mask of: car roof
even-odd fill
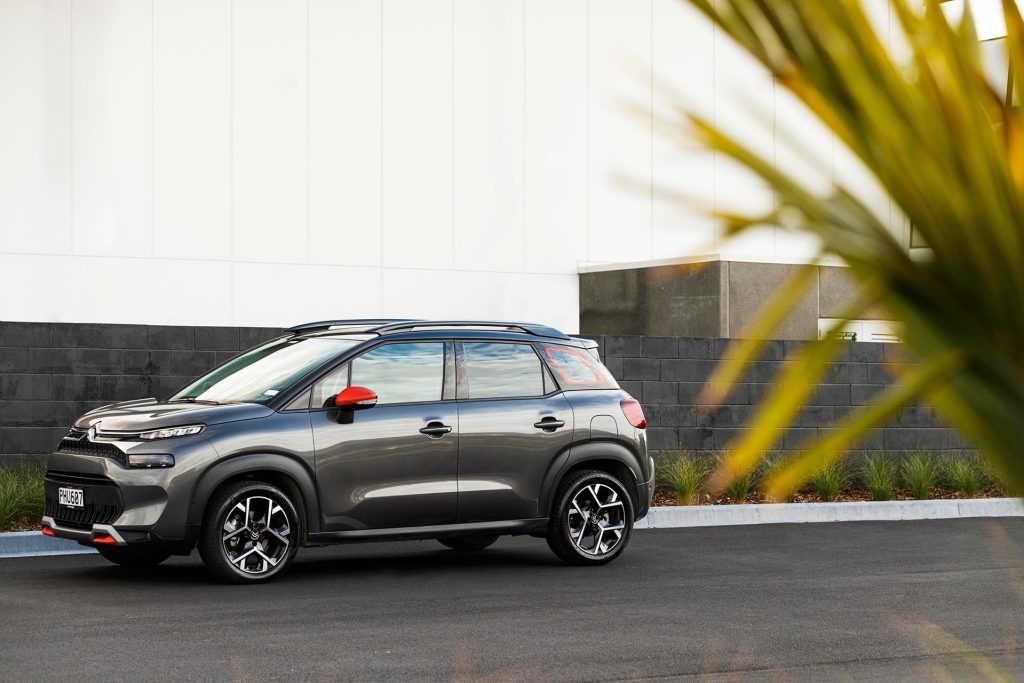
[[[530,341],[549,340],[588,348],[597,346],[596,342],[568,335],[554,328],[540,324],[502,321],[387,319],[347,319],[313,322],[292,327],[288,331],[294,336],[354,339],[361,341],[368,341],[376,337],[385,337],[400,339],[430,339],[460,337],[458,338]]]

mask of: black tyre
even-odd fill
[[[615,477],[602,471],[588,470],[573,474],[559,486],[551,513],[547,536],[548,545],[561,560],[574,565],[600,565],[615,559],[623,550],[630,539],[634,518],[633,504],[622,483]]]
[[[440,543],[451,549],[458,551],[480,551],[490,546],[498,540],[497,534],[492,536],[473,536],[442,538],[438,539]]]
[[[208,502],[198,545],[199,552],[208,570],[218,579],[236,583],[248,583],[266,581],[279,574],[289,565],[295,554],[301,537],[300,520],[297,510],[289,495],[274,485],[262,481],[247,480],[230,484],[217,491]]]
[[[128,550],[120,548],[114,548],[98,547],[97,549],[100,555],[111,562],[127,568],[139,569],[156,566],[170,557],[171,553],[157,550]]]

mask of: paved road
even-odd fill
[[[268,586],[212,585],[195,557],[177,559],[144,575],[127,573],[94,556],[0,560],[0,677],[13,681],[46,680],[409,680],[442,679],[598,680],[703,676],[710,680],[767,680],[988,678],[998,671],[1024,681],[1024,519],[765,526],[639,531],[624,556],[607,568],[568,568],[557,563],[541,540],[505,539],[479,555],[458,554],[430,541],[305,550],[289,573]]]

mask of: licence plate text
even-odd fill
[[[83,490],[70,488],[60,487],[58,490],[58,501],[60,505],[75,508],[80,508],[84,507],[84,494]]]

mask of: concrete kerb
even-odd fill
[[[647,517],[636,524],[635,529],[651,529],[792,523],[814,523],[860,521],[903,521],[939,519],[990,517],[1024,517],[1024,500],[1015,498],[822,503],[756,504],[652,507]],[[69,540],[46,537],[37,531],[0,533],[0,558],[96,553],[96,551]]]
[[[27,532],[6,532],[0,533],[0,558],[41,556],[95,553],[95,549],[85,547],[72,540],[47,537],[38,531],[29,531]]]
[[[647,517],[636,524],[636,529],[696,527],[788,523],[810,523],[860,521],[900,521],[959,518],[1024,516],[1024,500],[1013,498],[986,499],[819,503],[755,504],[653,507]]]

